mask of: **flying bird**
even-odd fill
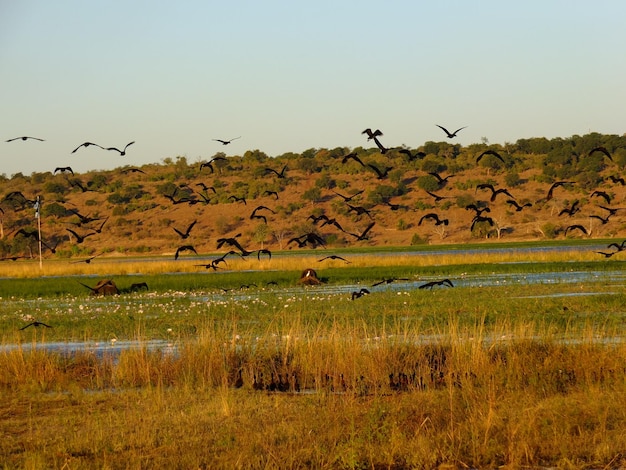
[[[571,184],[574,182],[568,181],[557,181],[552,184],[549,189],[545,200],[549,200],[553,198],[553,193],[554,189],[560,186],[562,186],[566,184]]]
[[[435,202],[439,202],[445,199],[447,199],[450,197],[442,196],[438,195],[427,190],[425,192],[435,199]]]
[[[38,328],[36,327],[42,326],[48,328],[52,328],[51,326],[42,322],[36,321],[34,321],[21,328],[20,329],[20,330],[24,330],[32,326]]]
[[[578,224],[574,224],[567,227],[566,226],[565,233],[566,236],[568,232],[574,230],[578,230],[582,232],[583,234],[588,235],[588,233],[584,226]]]
[[[612,181],[613,185],[614,184],[626,185],[626,180],[623,178],[618,176],[610,175],[607,178]]]
[[[364,230],[361,234],[359,234],[348,232],[344,232],[355,237],[357,242],[358,241],[367,240],[368,238],[367,234],[368,234],[375,224],[375,222],[371,222]]]
[[[513,199],[509,199],[505,201],[510,205],[514,206],[516,211],[519,212],[523,210],[524,208],[528,207],[532,207],[532,204],[529,202],[523,204],[519,204],[518,202]]]
[[[365,191],[363,190],[361,190],[349,196],[345,196],[333,190],[331,191],[340,197],[346,202],[350,202],[352,199],[361,194]]]
[[[486,155],[491,155],[497,158],[504,163],[506,163],[505,162],[502,156],[497,152],[493,150],[485,150],[477,157],[476,162],[477,163]]]
[[[349,153],[343,157],[341,163],[344,164],[348,162],[348,160],[353,160],[359,163],[360,165],[365,166],[365,165],[362,160],[358,157],[356,153]]]
[[[602,146],[599,146],[594,148],[589,152],[589,156],[590,156],[594,153],[598,152],[601,153],[606,156],[609,160],[613,161],[612,157],[610,153],[606,148]]]
[[[351,295],[351,300],[354,300],[363,296],[366,295],[370,294],[370,292],[369,290],[365,288],[362,288],[358,291],[353,291]]]
[[[321,262],[328,259],[337,260],[341,260],[345,262],[346,264],[350,264],[350,261],[349,261],[342,257],[337,255],[329,255],[318,260],[318,262]]]
[[[361,133],[363,134],[367,134],[368,136],[368,140],[376,139],[376,137],[381,136],[383,136],[383,133],[378,129],[377,129],[374,131],[371,130],[371,128],[367,128]]]
[[[195,248],[191,245],[184,245],[177,248],[174,259],[176,260],[178,259],[180,254],[185,251],[190,251],[196,254],[197,255],[198,254]]]
[[[74,153],[78,151],[81,147],[85,147],[86,148],[90,146],[94,146],[104,150],[105,149],[101,146],[97,144],[90,142],[83,142],[85,143],[81,144],[72,151],[71,153]]]
[[[603,198],[607,204],[610,204],[611,200],[611,198],[605,191],[594,190],[590,197],[594,197],[595,196]]]
[[[376,166],[372,164],[367,164],[367,166],[373,170],[377,175],[377,178],[381,180],[386,178],[387,177],[389,172],[394,168],[392,167],[385,167],[385,169],[381,170]]]
[[[447,182],[447,180],[453,176],[455,175],[449,175],[445,177],[446,178],[440,176],[437,172],[429,172],[428,174],[436,178],[438,182],[438,184],[440,188],[444,186]]]
[[[241,136],[237,137],[236,137],[229,140],[215,139],[212,140],[217,141],[223,144],[223,145],[227,145],[236,140],[242,137]]]
[[[174,227],[173,228],[173,229],[183,240],[189,238],[191,230],[195,225],[197,222],[197,220],[194,220],[186,229],[184,232]]]
[[[446,226],[450,223],[448,219],[440,219],[438,215],[435,213],[427,213],[421,217],[418,223],[418,226],[422,226],[421,225],[424,220],[432,220],[434,221],[436,226],[442,225],[442,224]]]
[[[66,230],[72,234],[76,239],[76,243],[79,244],[83,243],[86,238],[88,237],[96,234],[96,231],[92,232],[82,235],[80,235],[71,229],[67,228]]]
[[[580,202],[579,200],[575,200],[571,205],[569,208],[565,208],[560,211],[558,215],[560,216],[564,214],[566,214],[571,217],[575,214],[581,210],[578,206]]]
[[[265,195],[268,196],[273,195],[277,201],[279,198],[278,193],[277,191],[267,190],[263,192],[264,197]]]
[[[138,168],[134,167],[129,167],[131,168],[126,168],[122,170],[122,173],[126,174],[129,173],[141,173],[145,174],[146,173],[142,170]]]
[[[265,168],[265,172],[266,174],[271,173],[275,173],[279,179],[283,179],[287,176],[285,176],[285,172],[287,169],[287,165],[284,165],[280,172],[274,169],[269,167]]]
[[[410,162],[415,160],[424,158],[427,154],[425,152],[419,151],[414,154],[408,149],[402,148],[397,151],[403,154],[407,155]]]
[[[451,133],[445,128],[442,126],[437,124],[436,126],[443,130],[446,134],[448,136],[446,137],[451,139],[457,136],[457,133],[461,130],[467,127],[467,126],[462,127]]]
[[[498,194],[504,194],[514,199],[514,197],[509,193],[507,189],[503,188],[495,189],[495,188],[492,184],[486,183],[482,183],[484,184],[479,184],[476,186],[476,190],[481,189],[488,189],[492,192],[490,199],[491,203],[495,201]]]
[[[260,249],[258,250],[257,251],[257,258],[260,262],[260,258],[261,254],[264,254],[268,256],[269,260],[271,260],[272,254],[270,250],[268,249]]]
[[[19,137],[13,138],[6,140],[6,142],[10,142],[14,141],[19,140],[25,141],[30,139],[31,140],[44,141],[44,139],[28,136],[23,136]]]
[[[375,282],[372,286],[373,287],[384,284],[390,284],[396,281],[408,281],[411,279],[405,278],[397,278],[393,277],[391,278],[385,278],[380,281]]]
[[[427,288],[432,289],[432,287],[437,286],[445,286],[454,287],[453,283],[448,279],[445,279],[441,280],[431,281],[421,285],[417,288],[421,289],[425,289]]]
[[[470,227],[470,231],[473,231],[474,228],[477,223],[486,222],[491,226],[494,226],[494,220],[490,217],[478,215],[473,218],[472,223]]]
[[[55,174],[58,172],[64,173],[67,172],[72,174],[73,176],[74,174],[74,173],[71,167],[69,166],[65,167],[58,167],[54,170],[53,174]]]
[[[133,141],[129,143],[121,150],[115,147],[112,147],[106,148],[106,150],[111,151],[116,151],[121,155],[119,156],[124,156],[126,155],[126,151],[129,146],[134,144],[136,142],[134,141]]]

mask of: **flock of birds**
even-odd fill
[[[311,214],[307,219],[316,229],[290,237],[286,244],[287,248],[326,248],[326,238],[317,230],[324,227],[332,229],[357,242],[371,239],[376,222],[372,207],[366,207],[356,202],[364,190],[345,195],[333,189],[334,195],[343,201],[346,214],[353,214],[357,223],[365,218],[368,224],[357,230],[347,230],[339,220],[324,214]],[[487,193],[488,200],[470,204],[465,207],[473,216],[469,225],[471,232],[480,225],[489,229],[497,226],[498,222],[491,215],[491,205],[503,199],[511,211],[520,212],[533,206],[533,202],[516,200],[513,190],[488,183],[480,183],[475,186],[476,195]],[[271,261],[272,251],[264,248],[252,250],[243,245],[241,232],[233,236],[217,238],[216,250],[227,248],[227,252],[205,263],[194,265],[200,268],[218,270],[227,266],[227,257],[245,258],[255,254],[259,262],[263,256]],[[75,228],[66,228],[69,240],[82,245],[89,238],[101,234],[109,217],[91,217],[69,207],[67,212],[79,218]],[[196,191],[187,184],[181,184],[170,193],[162,195],[173,204],[209,204],[211,200],[210,192],[216,194],[216,188],[198,181]],[[197,223],[197,219],[172,229],[182,243],[175,250],[174,259],[178,260],[186,253],[199,254],[192,242],[192,233]],[[622,208],[610,206],[612,199],[607,191],[596,190],[589,196],[604,202],[596,206],[604,213],[588,215],[604,226]],[[356,151],[340,157],[343,165],[354,162],[375,174],[377,180],[386,180],[393,169],[392,165],[381,166],[365,162]],[[35,205],[38,201],[27,197],[21,191],[12,191],[0,201],[0,211],[4,211],[2,206],[8,204],[16,210]],[[450,225],[450,220],[434,209],[420,216],[417,225],[430,224],[443,230]],[[53,254],[62,240],[40,240],[38,231],[21,228],[12,235],[33,239],[41,244]],[[122,147],[104,146],[87,140],[71,150],[72,155],[84,148],[93,147],[124,156],[135,141],[131,141]],[[268,203],[258,205],[250,211],[248,218],[267,225],[270,217],[278,214]],[[385,155],[391,150],[382,143],[383,132],[379,129],[368,128],[361,132]],[[200,175],[206,170],[213,174],[223,167],[228,160],[225,156],[218,156],[199,164]],[[574,181],[562,180],[552,183],[544,198],[534,203],[551,201],[559,187],[575,185]],[[558,217],[572,218],[581,211],[581,200],[575,200],[559,212]],[[286,164],[278,169],[267,166],[263,170],[264,175],[272,175],[278,180],[287,180],[289,168]],[[432,170],[428,174],[434,178],[439,189],[443,189],[455,175],[451,174],[444,176]],[[412,161],[426,157],[424,152],[414,152],[405,148],[392,148]],[[495,150],[488,149],[474,157],[477,163],[489,155],[505,164],[505,158]],[[589,230],[581,223],[571,223],[564,228],[564,235],[576,231],[589,236]],[[615,250],[597,252],[607,258],[625,249],[625,242],[621,244],[613,243],[606,248]],[[427,283],[419,288],[432,288],[436,286],[454,287],[449,279]],[[83,192],[90,191],[89,187],[77,179],[67,178],[69,184]],[[449,197],[441,195],[436,191],[425,191],[433,200],[435,206]],[[448,139],[454,139],[466,126],[460,127],[452,132],[437,124]],[[232,194],[228,198],[232,203],[247,206],[248,202],[245,197]],[[611,153],[604,147],[595,147],[588,154],[600,153],[612,162]],[[70,166],[54,168],[54,174],[75,175]],[[5,142],[34,140],[44,142],[40,137],[22,136],[9,139]],[[336,260],[350,263],[346,258],[330,254],[317,261]],[[278,191],[266,190],[262,195],[277,201],[280,197]],[[405,207],[385,199],[383,204],[393,211]],[[371,293],[367,288],[352,293],[352,300]],[[229,139],[212,139],[225,146],[240,138],[240,136]],[[615,184],[625,185],[626,181],[613,175],[610,180]],[[132,167],[121,170],[127,172],[145,173],[142,169]],[[94,255],[75,262],[91,263],[98,255]],[[10,256],[2,259],[16,260],[22,256]]]

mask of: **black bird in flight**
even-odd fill
[[[425,289],[427,288],[432,289],[432,287],[437,286],[445,286],[454,287],[453,283],[448,279],[442,279],[444,280],[431,281],[419,286],[418,288],[421,289]]]
[[[265,195],[268,196],[273,195],[277,201],[279,198],[278,193],[277,191],[267,190],[263,192],[264,197]]]
[[[590,197],[594,197],[595,196],[603,198],[607,204],[610,204],[611,200],[611,198],[607,193],[603,191],[595,190],[591,195]]]
[[[499,153],[493,150],[486,150],[483,152],[477,157],[476,162],[477,163],[486,155],[491,155],[497,158],[504,163],[505,163],[504,159],[503,158]]]
[[[566,214],[571,217],[575,214],[581,210],[578,206],[580,202],[579,200],[575,200],[571,205],[569,208],[565,208],[560,211],[558,215],[560,216],[564,214]]]
[[[23,136],[19,137],[13,138],[6,140],[6,142],[10,142],[14,141],[19,140],[25,141],[30,139],[31,140],[44,141],[44,139],[28,136]]]
[[[318,235],[312,232],[309,232],[298,237],[294,237],[288,241],[287,246],[294,242],[296,242],[299,248],[303,248],[308,244],[315,248],[318,246],[326,246],[324,239]]]
[[[184,232],[177,229],[178,228],[173,227],[173,229],[183,240],[189,238],[191,230],[195,225],[197,222],[197,220],[194,220],[187,228]]]
[[[518,212],[522,211],[525,207],[532,207],[532,204],[529,202],[523,204],[519,204],[518,202],[513,199],[509,199],[505,201],[510,205],[514,206],[516,211]]]
[[[367,166],[373,170],[377,175],[377,178],[380,180],[385,179],[388,175],[389,171],[390,171],[394,168],[392,167],[386,167],[382,170],[380,169],[376,166],[372,164],[367,164]]]
[[[345,202],[350,202],[352,199],[361,194],[365,191],[363,190],[359,191],[349,196],[345,196],[333,190],[332,190],[335,194],[342,198]]]
[[[244,205],[248,205],[247,204],[245,197],[240,197],[233,195],[232,195],[227,199],[232,200],[235,202],[243,202]]]
[[[457,133],[461,130],[467,127],[467,126],[462,127],[451,133],[445,128],[442,126],[437,124],[436,126],[443,130],[446,134],[448,136],[446,137],[451,139],[457,136]]]
[[[419,151],[414,154],[408,149],[402,148],[397,151],[403,154],[407,155],[410,162],[415,160],[424,158],[426,155],[426,153]]]
[[[285,176],[285,172],[287,169],[287,165],[284,165],[280,172],[272,168],[268,167],[265,168],[265,172],[266,174],[271,173],[275,173],[279,179],[283,179],[287,176]]]
[[[238,241],[237,238],[241,236],[241,233],[239,233],[233,237],[227,237],[217,239],[217,249],[219,249],[225,245],[230,246],[236,248],[241,251],[241,256],[247,256],[253,253],[253,252],[245,250]]]
[[[391,278],[385,278],[382,280],[374,283],[372,286],[373,287],[384,284],[390,284],[396,281],[408,281],[411,279],[405,278],[397,278],[393,277]]]
[[[494,220],[490,217],[480,215],[476,215],[473,219],[470,227],[470,231],[473,231],[474,228],[477,223],[486,222],[491,226],[494,226]]]
[[[354,300],[363,296],[366,295],[370,294],[370,292],[369,290],[365,288],[362,288],[358,291],[353,291],[351,295],[351,300]]]
[[[249,218],[252,219],[260,219],[264,221],[264,223],[267,223],[267,219],[264,215],[260,215],[256,213],[261,210],[265,210],[269,211],[273,214],[276,214],[276,212],[269,208],[263,205],[260,205],[255,208],[252,212]]]
[[[553,198],[553,193],[554,189],[560,186],[562,186],[566,184],[571,184],[574,182],[568,181],[555,181],[550,187],[546,196],[546,200],[549,200]]]
[[[448,219],[440,219],[438,215],[435,213],[427,213],[421,217],[418,223],[418,226],[422,226],[421,225],[424,220],[432,220],[434,221],[436,226],[442,225],[442,224],[446,226],[450,223]]]
[[[111,151],[116,151],[121,155],[119,156],[124,156],[126,155],[126,151],[129,146],[134,144],[136,142],[134,141],[133,141],[129,143],[121,150],[115,147],[112,147],[106,148],[106,150]]]
[[[482,183],[484,184],[479,184],[476,186],[476,190],[481,189],[488,189],[492,192],[490,199],[491,203],[495,201],[498,194],[504,194],[514,199],[514,197],[509,193],[507,189],[503,188],[495,189],[495,188],[492,184],[486,183]]]
[[[34,321],[21,328],[20,329],[20,330],[24,330],[31,326],[36,327],[42,326],[48,328],[52,328],[51,326],[46,324],[42,322],[36,321]]]
[[[184,245],[177,248],[174,259],[176,260],[178,259],[180,254],[185,251],[190,251],[196,254],[197,255],[198,254],[195,248],[191,245]]]
[[[85,143],[81,144],[72,151],[71,153],[74,153],[78,151],[81,147],[85,147],[86,148],[90,146],[94,146],[104,150],[105,149],[101,146],[97,144],[90,142],[83,142]]]
[[[377,129],[374,131],[371,130],[371,128],[367,128],[361,133],[363,134],[367,134],[368,136],[368,140],[376,139],[376,137],[381,136],[383,136],[383,133],[378,129]]]
[[[70,264],[84,263],[89,264],[90,264],[92,260],[96,258],[99,255],[95,255],[88,258],[81,260],[71,261]]]
[[[609,252],[596,251],[596,253],[603,255],[605,258],[609,258],[611,257],[619,251]]]
[[[223,145],[227,145],[236,140],[242,137],[241,136],[237,137],[236,137],[229,140],[215,139],[212,140],[217,141],[223,144]]]
[[[613,161],[612,157],[610,153],[606,148],[602,146],[599,146],[594,148],[589,152],[589,156],[596,152],[599,152],[606,156],[609,160]]]
[[[375,224],[375,222],[371,222],[364,230],[361,234],[359,234],[348,232],[344,232],[355,237],[357,242],[358,241],[366,240],[369,239],[368,234]]]
[[[593,218],[600,220],[600,222],[604,225],[608,223],[611,216],[611,214],[605,217],[600,216],[600,215],[593,214],[588,217]]]
[[[271,260],[272,254],[270,250],[268,249],[261,249],[257,250],[257,258],[260,262],[260,258],[261,254],[265,254],[268,255],[269,259],[270,260]]]
[[[358,154],[353,152],[343,156],[341,163],[346,164],[349,160],[353,160],[357,162],[363,166],[365,166],[361,159],[356,155]]]
[[[446,178],[440,176],[437,172],[429,172],[428,174],[434,177],[437,179],[439,187],[441,188],[442,187],[447,183],[447,180],[453,176],[455,175],[449,175],[445,177]]]
[[[618,176],[610,175],[607,178],[612,181],[613,185],[614,184],[626,185],[626,180],[623,178]]]
[[[200,172],[204,167],[208,167],[211,171],[211,173],[215,173],[214,172],[213,162],[220,161],[220,160],[225,161],[227,161],[226,157],[218,156],[213,158],[207,162],[204,162],[200,164]]]
[[[359,216],[365,214],[372,219],[374,219],[373,218],[369,210],[361,206],[354,206],[350,204],[347,204],[348,208],[349,208],[347,212],[350,213],[350,212],[354,212]]]
[[[438,195],[427,190],[425,192],[435,199],[435,202],[439,202],[445,199],[447,199],[450,197],[442,196]]]
[[[122,173],[126,174],[129,173],[141,173],[145,174],[146,173],[142,170],[138,168],[134,167],[130,167],[122,170]]]
[[[582,232],[583,234],[588,235],[588,233],[584,226],[578,224],[574,224],[567,227],[566,226],[565,233],[566,236],[568,232],[574,230],[578,230]]]
[[[66,230],[72,234],[76,239],[76,243],[79,244],[83,243],[86,238],[90,236],[94,235],[97,233],[95,231],[82,235],[80,235],[74,231],[68,228]]]
[[[337,255],[329,255],[318,260],[318,262],[321,262],[327,259],[337,260],[341,260],[345,262],[346,264],[350,264],[350,261],[349,261],[342,257]]]
[[[102,233],[102,230],[107,221],[108,221],[109,217],[108,215],[103,221],[99,227],[95,229],[94,229],[96,233]]]

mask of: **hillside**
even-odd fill
[[[502,146],[484,143],[464,147],[446,142],[428,142],[418,149],[390,149],[383,155],[378,148],[311,149],[301,154],[287,154],[272,158],[257,150],[238,155],[217,154],[201,163],[189,163],[183,156],[140,167],[127,166],[113,170],[73,174],[68,169],[0,179],[1,217],[0,258],[29,258],[37,254],[37,222],[32,202],[40,196],[44,257],[77,258],[93,255],[129,255],[138,254],[173,255],[181,245],[192,245],[199,254],[229,251],[230,246],[217,247],[219,237],[234,237],[247,250],[301,249],[292,239],[312,232],[319,236],[329,249],[351,246],[399,246],[503,240],[510,241],[572,237],[601,238],[626,236],[626,188],[619,175],[626,164],[626,136],[591,134],[563,139],[526,139]],[[183,232],[196,221],[185,240],[174,229]],[[69,229],[86,238],[80,244]],[[432,213],[444,222],[437,225],[435,217],[421,218]],[[316,243],[305,242],[303,248],[314,248]],[[493,196],[487,184],[500,191]],[[329,221],[313,220],[324,214]],[[370,231],[358,238],[373,221]],[[555,181],[560,183],[548,194]],[[440,183],[434,174],[446,179]],[[473,204],[479,210],[466,209]],[[348,203],[343,199],[355,195]]]

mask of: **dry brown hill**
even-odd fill
[[[130,167],[72,175],[68,172],[37,173],[27,177],[18,175],[0,182],[2,216],[0,248],[3,259],[12,256],[32,256],[36,249],[36,221],[31,203],[40,195],[42,232],[46,257],[84,256],[88,254],[173,254],[180,245],[192,245],[199,254],[231,250],[227,245],[217,250],[217,239],[241,234],[237,239],[245,249],[300,249],[292,239],[311,232],[321,237],[329,248],[352,246],[405,246],[424,243],[434,244],[476,242],[482,240],[538,240],[563,237],[626,237],[626,186],[607,177],[618,177],[621,165],[600,155],[584,157],[594,163],[592,171],[581,157],[570,163],[549,163],[549,153],[543,155],[496,147],[503,160],[488,154],[477,163],[477,155],[488,146],[463,148],[442,143],[436,153],[428,152],[410,161],[407,154],[394,149],[383,156],[375,149],[355,149],[363,165],[352,159],[342,162],[349,149],[319,150],[270,158],[257,151],[212,162],[212,168],[189,163],[183,157],[137,168]],[[492,197],[492,190],[479,186],[486,184],[509,192]],[[486,210],[476,222],[476,212],[465,207],[471,204]],[[312,219],[324,215],[335,221],[343,230],[332,224]],[[183,231],[196,220],[186,240],[174,230]],[[552,198],[547,193],[555,181],[569,182],[553,189]],[[421,218],[430,213],[448,221],[437,226],[435,217]],[[80,244],[68,228],[81,236],[91,234]],[[432,172],[449,178],[439,185]],[[380,178],[372,166],[390,171]],[[364,240],[357,237],[374,221]],[[255,213],[262,217],[250,219],[255,207],[264,206]],[[517,211],[511,200],[527,206]],[[572,216],[561,212],[575,205]],[[341,196],[347,197],[359,192],[348,204]],[[559,176],[567,169],[567,179]],[[284,178],[279,175],[285,165]]]

